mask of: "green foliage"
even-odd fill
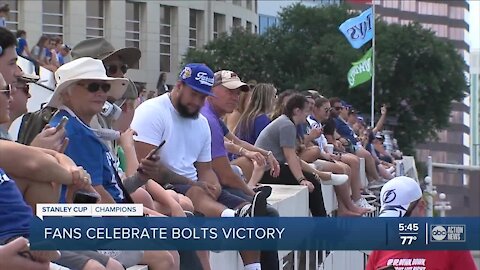
[[[214,70],[227,69],[234,70],[245,80],[255,79],[260,82],[274,83],[279,90],[292,89],[302,90],[315,89],[327,97],[339,96],[367,115],[370,111],[370,82],[349,90],[346,76],[352,62],[357,61],[372,46],[368,43],[360,49],[353,49],[338,28],[341,23],[356,14],[350,14],[346,7],[331,6],[325,7],[308,7],[298,4],[283,10],[280,16],[281,24],[268,30],[265,35],[255,35],[240,29],[234,29],[231,35],[224,34],[208,44],[201,50],[190,50],[185,57],[185,62],[204,62]],[[398,125],[394,128],[395,136],[405,153],[413,153],[415,143],[422,143],[428,138],[435,138],[437,131],[447,127],[452,100],[460,101],[468,89],[464,76],[465,64],[462,58],[450,43],[435,36],[430,30],[426,30],[417,24],[405,25],[387,24],[377,19],[376,26],[375,83],[377,112],[383,102],[389,104],[389,115],[398,119]]]

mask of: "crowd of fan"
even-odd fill
[[[278,212],[266,202],[272,191],[268,184],[302,185],[308,187],[311,216],[326,216],[321,185],[333,185],[339,204],[337,216],[359,216],[375,210],[379,190],[394,174],[396,158],[384,149],[381,131],[387,112],[386,106],[382,108],[382,115],[376,127],[369,129],[352,107],[337,98],[327,98],[312,90],[299,93],[289,90],[278,93],[272,84],[262,83],[245,84],[235,72],[227,70],[213,72],[207,65],[191,63],[182,68],[177,81],[170,92],[163,79],[158,97],[142,97],[132,82],[125,78],[128,68],[137,66],[142,53],[136,48],[115,49],[103,38],[84,40],[71,49],[73,61],[54,67],[57,86],[47,106],[40,111],[51,110],[48,124],[36,132],[32,131],[45,117],[24,117],[19,138],[25,133],[33,139],[23,144],[11,140],[6,131],[14,120],[26,112],[26,102],[30,96],[28,84],[37,81],[38,77],[23,73],[16,64],[17,54],[29,57],[46,66],[55,65],[54,51],[61,42],[43,36],[29,55],[26,43],[19,52],[22,41],[5,28],[0,28],[0,123],[3,127],[0,145],[0,246],[0,269],[48,269],[48,260],[72,269],[121,269],[137,264],[146,264],[151,269],[209,269],[208,252],[144,251],[62,251],[60,258],[53,252],[45,252],[34,262],[17,254],[27,243],[30,219],[37,203],[73,202],[77,192],[87,193],[102,203],[142,203],[146,215],[184,217],[196,215],[211,217],[236,217],[278,216]],[[278,253],[271,251],[240,251],[246,269],[278,269]],[[359,173],[360,157],[365,159],[368,187],[362,185]]]

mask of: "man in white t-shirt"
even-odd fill
[[[166,141],[156,154],[160,164],[158,172],[147,172],[148,175],[157,175],[158,180],[172,184],[176,192],[183,194],[191,199],[196,211],[211,217],[245,217],[264,216],[266,212],[266,200],[272,190],[265,189],[256,193],[251,204],[244,199],[222,190],[218,179],[211,166],[211,136],[208,121],[199,112],[205,101],[206,97],[212,95],[211,88],[214,82],[214,75],[210,68],[203,64],[187,64],[183,69],[172,92],[143,102],[136,110],[131,127],[138,135],[134,137],[137,157],[145,157],[164,141]],[[259,252],[241,252],[246,270],[261,269],[259,262]]]

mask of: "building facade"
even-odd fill
[[[475,49],[471,51],[470,72],[470,76],[471,98],[472,101],[471,108],[471,161],[472,165],[476,166],[480,166],[480,49]]]
[[[139,69],[130,69],[127,75],[135,81],[146,84],[148,89],[155,89],[159,74],[164,71],[167,75],[167,84],[174,84],[179,71],[183,56],[189,48],[200,48],[223,32],[229,32],[234,27],[242,27],[253,32],[258,32],[257,0],[227,0],[205,1],[185,0],[179,1],[169,0],[8,0],[11,10],[6,26],[13,31],[23,28],[27,33],[27,38],[30,48],[34,45],[42,34],[48,34],[61,36],[66,44],[73,46],[86,38],[104,37],[112,43],[115,48],[128,47],[138,47],[142,52]]]

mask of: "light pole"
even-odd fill
[[[448,211],[452,209],[452,208],[449,201],[446,201],[446,195],[445,193],[441,193],[440,192],[439,197],[440,200],[436,202],[434,209],[440,212],[440,217],[445,217],[446,215],[446,211]]]

